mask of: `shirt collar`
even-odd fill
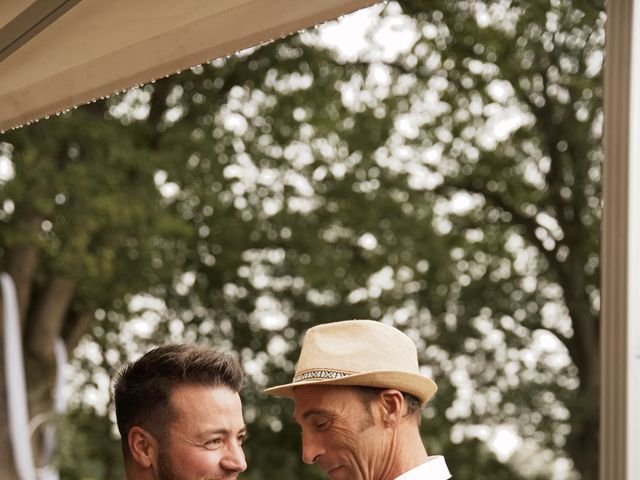
[[[429,456],[426,462],[399,476],[394,480],[446,480],[452,477],[448,469],[443,456]]]

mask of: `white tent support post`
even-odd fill
[[[629,176],[630,164],[639,139],[640,131],[635,117],[634,129],[630,130],[630,111],[638,110],[637,106],[630,107],[632,76],[632,31],[640,32],[640,26],[633,16],[633,0],[607,1],[607,19],[604,94],[604,142],[603,197],[601,315],[601,407],[600,450],[600,480],[630,480],[640,478],[637,473],[638,425],[630,425],[631,420],[637,421],[637,415],[629,407],[638,404],[637,393],[630,387],[628,374],[637,374],[637,366],[629,362],[630,321],[634,320],[629,301],[636,301],[640,293],[636,276],[630,278],[629,274],[637,265],[628,263],[635,258],[630,250],[629,227],[630,212],[637,216],[637,205],[631,210],[629,202],[630,181],[635,182],[631,189],[639,190],[640,183]],[[637,97],[638,77],[634,77],[634,89]],[[637,237],[633,249],[637,256]]]
[[[23,480],[30,480],[35,479],[36,475],[28,426],[29,422],[26,387],[19,316],[18,311],[18,301],[14,282],[10,275],[3,272],[0,276],[1,290],[3,302],[4,334],[4,358],[5,374],[7,386],[7,406],[9,422],[9,429],[16,467],[19,477]]]
[[[627,479],[640,479],[640,411],[637,409],[640,404],[640,219],[640,73],[640,8],[633,8],[632,44],[630,116],[630,139],[628,160],[629,164],[628,196],[629,200],[628,227],[628,302],[627,316],[628,324],[627,354],[628,358],[627,386],[628,384],[627,423],[628,427],[627,434],[628,464]]]
[[[38,428],[50,418],[46,413],[39,418],[29,419],[24,363],[17,293],[12,277],[3,271],[0,275],[0,294],[2,298],[2,313],[4,336],[2,348],[4,355],[0,360],[4,362],[7,397],[7,410],[9,421],[9,431],[17,473],[22,480],[59,480],[58,470],[50,464],[55,447],[56,427],[52,424],[46,425],[42,458],[43,468],[37,469],[35,465],[31,442],[32,429]],[[53,410],[55,414],[62,414],[66,408],[66,400],[64,396],[64,367],[67,362],[67,351],[63,340],[58,338],[54,346],[56,373]]]

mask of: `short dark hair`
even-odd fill
[[[357,391],[360,398],[363,403],[368,410],[372,419],[371,402],[378,397],[381,392],[388,389],[383,388],[363,386],[354,387]],[[419,426],[421,422],[421,416],[420,414],[422,405],[420,400],[413,395],[405,392],[401,392],[407,406],[407,416],[416,416]]]
[[[135,362],[127,364],[118,372],[114,384],[115,406],[118,429],[120,433],[123,452],[126,460],[131,456],[127,439],[130,428],[140,426],[159,438],[165,434],[177,415],[170,405],[171,394],[177,387],[185,385],[196,385],[216,387],[225,387],[237,393],[241,390],[243,379],[243,372],[238,362],[230,355],[217,352],[210,348],[172,344],[155,348],[144,355]]]

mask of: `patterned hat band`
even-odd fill
[[[296,383],[312,379],[313,380],[332,380],[341,378],[349,376],[354,374],[357,372],[335,370],[323,369],[315,369],[311,370],[307,370],[299,373],[295,375],[293,379],[293,383]]]

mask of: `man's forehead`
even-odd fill
[[[358,401],[355,388],[330,385],[305,385],[303,386],[295,387],[293,391],[295,404],[294,409],[294,416],[297,421],[305,419],[314,414],[323,415],[331,415],[343,409],[347,405],[351,404]]]
[[[218,418],[230,420],[233,415],[238,414],[241,416],[241,401],[238,393],[224,387],[217,387],[194,385],[181,385],[174,389],[170,397],[170,406],[180,421],[190,419],[196,421],[206,418]]]
[[[177,403],[197,399],[203,401],[207,401],[222,405],[231,403],[235,403],[236,399],[239,399],[239,393],[225,386],[214,386],[194,384],[182,384],[174,387],[170,396],[172,403]]]

